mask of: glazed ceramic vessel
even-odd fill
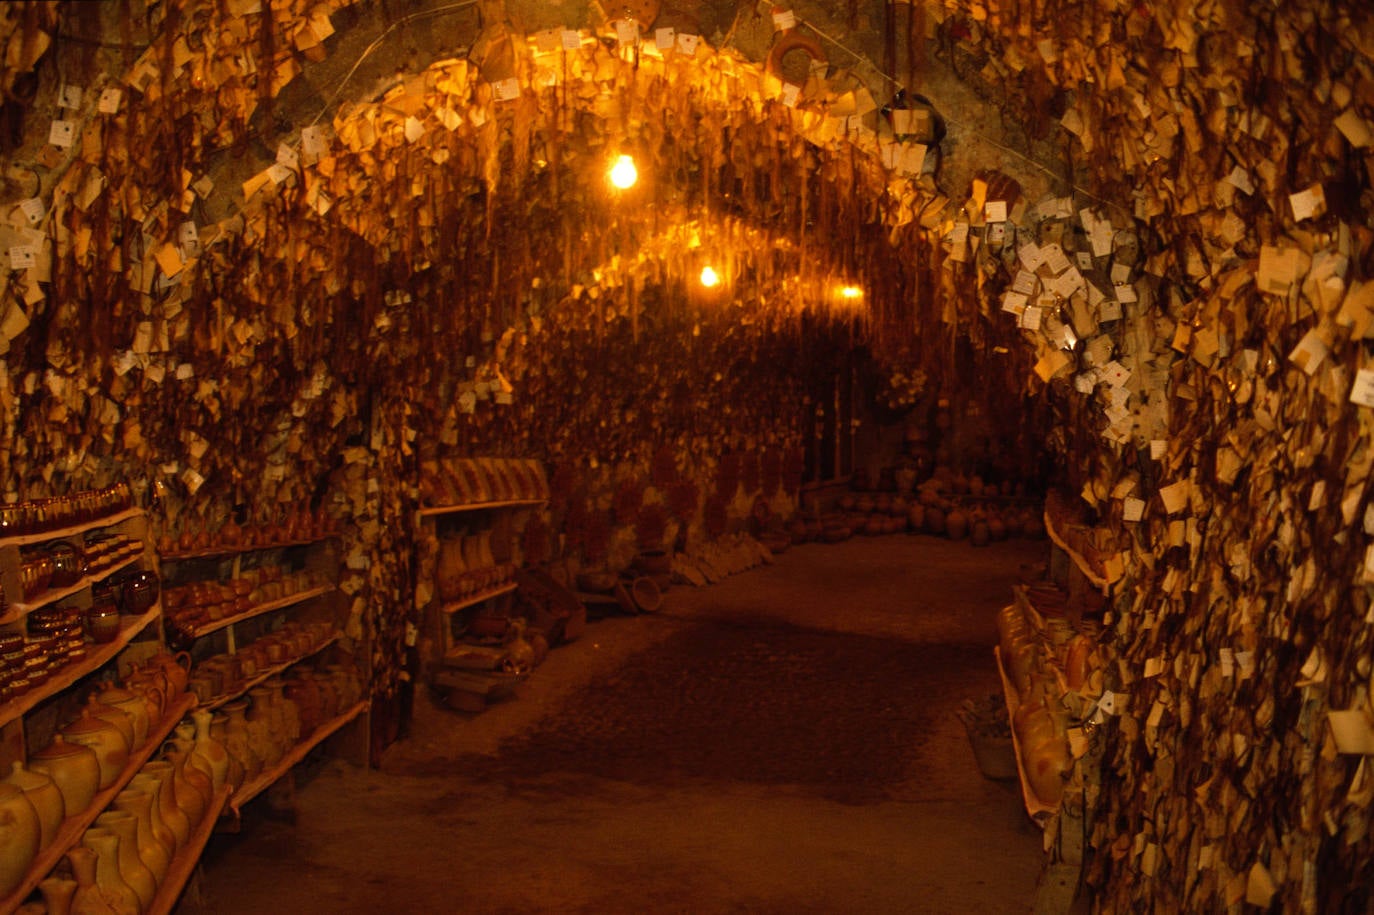
[[[29,767],[32,771],[44,773],[51,778],[63,797],[65,814],[72,815],[81,812],[90,806],[99,787],[101,774],[100,763],[94,750],[83,744],[68,742],[59,734],[48,746],[31,755]]]
[[[133,815],[125,811],[110,809],[97,816],[94,822],[96,828],[102,828],[117,836],[116,857],[119,872],[125,883],[129,885],[138,897],[140,911],[146,911],[151,905],[156,894],[157,882],[155,875],[141,856],[137,833],[137,820]]]
[[[154,877],[155,887],[165,879],[175,848],[174,842],[167,845],[157,834],[152,817],[154,797],[145,791],[130,787],[119,793],[113,801],[113,809],[131,814],[135,821],[135,846],[139,857]]]
[[[195,762],[210,775],[214,792],[218,793],[228,781],[229,760],[227,751],[221,743],[212,736],[211,731],[213,711],[204,709],[198,709],[191,714],[195,724],[195,741],[192,753]]]
[[[43,898],[46,915],[70,915],[74,896],[78,887],[76,880],[58,877],[48,877],[39,883],[38,888]]]
[[[157,783],[159,787],[157,792],[159,813],[162,822],[172,832],[177,849],[185,845],[194,825],[190,819],[186,808],[181,805],[177,792],[174,766],[165,760],[155,760],[146,763],[140,772],[129,784],[134,785],[143,784],[145,791],[147,787],[144,781]]]
[[[100,776],[98,789],[103,790],[113,784],[128,762],[130,748],[126,739],[119,729],[109,722],[92,715],[88,707],[78,719],[62,729],[62,736],[66,741],[86,746],[94,751],[99,764]]]
[[[106,909],[94,908],[93,911],[110,911],[118,915],[140,915],[143,905],[137,891],[125,881],[120,865],[119,856],[120,836],[114,832],[104,827],[91,827],[83,833],[82,843],[94,856],[94,897],[105,904]],[[73,907],[75,911],[85,913],[82,889],[79,888]],[[78,858],[69,853],[75,869]]]
[[[39,850],[46,848],[53,840],[66,814],[63,795],[51,777],[40,771],[32,771],[25,768],[22,761],[17,760],[12,763],[12,772],[5,782],[22,790],[37,814],[40,826]]]
[[[7,896],[16,889],[23,880],[34,858],[38,852],[41,839],[41,827],[38,815],[22,789],[7,783],[0,783],[0,897]]]

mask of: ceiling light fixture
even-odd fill
[[[712,267],[708,265],[701,270],[700,277],[701,286],[708,288],[712,288],[718,285],[720,281],[720,276]]]
[[[618,189],[625,190],[633,186],[637,181],[638,173],[632,155],[620,155],[610,170],[609,179],[612,185]]]

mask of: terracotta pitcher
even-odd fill
[[[113,808],[131,815],[135,821],[135,848],[140,859],[153,875],[155,886],[164,880],[171,863],[174,847],[166,844],[157,835],[152,819],[154,797],[145,791],[130,788],[120,792],[113,801]]]
[[[185,845],[191,833],[193,826],[186,809],[181,805],[176,786],[175,771],[173,764],[164,760],[154,760],[145,764],[139,774],[130,782],[131,786],[145,779],[160,785],[157,795],[160,818],[174,836],[175,844],[178,849]]]
[[[74,912],[85,913],[89,904],[92,912],[112,911],[116,915],[140,915],[143,908],[139,895],[125,880],[119,866],[119,835],[103,827],[91,827],[83,833],[82,843],[91,854],[94,865],[94,893],[83,894],[84,885],[79,888],[73,907]],[[74,848],[68,855],[78,876],[78,883],[82,885],[81,857]],[[105,908],[98,907],[103,902]]]
[[[229,760],[227,751],[221,743],[212,736],[211,731],[213,712],[207,709],[198,709],[191,714],[195,724],[195,738],[193,758],[210,776],[214,792],[218,793],[228,781]]]
[[[39,883],[38,888],[43,898],[46,911],[46,915],[71,915],[73,901],[78,885],[75,880],[58,877],[48,877]]]
[[[125,883],[132,888],[139,900],[139,911],[145,911],[150,908],[156,895],[157,883],[156,877],[140,855],[137,833],[137,820],[133,815],[125,811],[110,809],[96,816],[95,827],[102,828],[118,837],[115,850],[118,870]]]

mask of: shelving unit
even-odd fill
[[[273,666],[245,681],[234,689],[205,702],[202,707],[213,710],[245,694],[254,687],[284,672],[300,662],[320,653],[339,640],[339,634],[335,633],[327,640],[309,651]]]
[[[440,605],[440,612],[445,615],[450,615],[461,610],[480,604],[516,590],[518,585],[512,581],[474,594],[457,601],[445,602]]]
[[[32,601],[13,601],[5,612],[0,615],[0,625],[19,621],[32,611],[75,595],[127,568],[139,561],[141,554],[134,554],[96,573],[84,575],[80,580],[71,585],[56,589],[49,589]]]
[[[68,816],[63,822],[56,836],[46,849],[41,850],[30,866],[24,881],[8,896],[0,900],[0,912],[10,912],[16,909],[58,863],[68,850],[78,843],[84,831],[127,785],[132,778],[162,745],[163,741],[176,725],[195,706],[195,696],[183,695],[150,733],[144,744],[131,752],[127,763],[113,784],[97,793],[92,803],[85,810]]]
[[[458,513],[479,511],[495,509],[526,508],[541,506],[545,503],[545,499],[508,499],[510,500],[487,501],[428,507],[419,509],[416,515],[421,518],[426,518]]]
[[[329,585],[309,589],[272,601],[257,605],[242,613],[211,622],[186,630],[191,637],[197,639],[226,628],[262,615],[293,606],[333,592],[335,586]]]
[[[312,734],[304,738],[276,764],[237,788],[230,798],[229,809],[237,818],[246,804],[264,791],[299,764],[311,750],[368,710],[369,702],[365,699],[356,703],[341,714],[317,727]]]

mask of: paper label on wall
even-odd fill
[[[1018,257],[1025,271],[1031,271],[1034,280],[1033,272],[1044,262],[1044,254],[1039,245],[1032,241],[1027,241],[1018,248]]]
[[[64,149],[71,147],[75,138],[76,121],[58,119],[51,122],[48,140],[49,144]]]
[[[266,170],[267,176],[274,185],[280,185],[292,178],[295,174],[292,170],[278,163],[275,163]]]
[[[694,34],[684,33],[678,33],[676,50],[681,53],[691,57],[696,54],[700,41],[700,36]]]
[[[1245,169],[1238,165],[1233,168],[1226,181],[1248,196],[1254,193],[1254,186],[1249,174]]]
[[[1104,298],[1098,305],[1098,320],[1101,322],[1107,322],[1120,320],[1122,316],[1121,303],[1115,299],[1110,299]]]
[[[1113,286],[1114,294],[1118,302],[1128,304],[1138,302],[1138,299],[1134,286],[1128,283]]]
[[[1368,369],[1362,369],[1357,372],[1355,380],[1352,386],[1349,399],[1353,403],[1367,407],[1374,407],[1374,370]]]
[[[293,147],[285,143],[280,143],[277,149],[275,162],[292,171],[298,171],[300,166],[299,154]]]
[[[36,266],[37,258],[37,251],[32,245],[17,245],[11,247],[8,252],[11,270],[27,270]]]
[[[1352,146],[1358,148],[1369,147],[1374,141],[1374,132],[1368,122],[1364,121],[1353,108],[1346,110],[1334,120],[1334,124]]]
[[[1008,291],[1003,295],[1002,308],[1003,311],[1019,315],[1026,308],[1028,300],[1026,295],[1013,291]],[[1374,375],[1373,371],[1370,375]]]
[[[1318,183],[1289,196],[1289,200],[1295,220],[1300,222],[1306,219],[1318,217],[1326,213],[1326,202],[1322,185]]]
[[[418,119],[412,116],[407,116],[404,127],[404,135],[407,141],[412,143],[416,142],[423,137],[426,131],[422,122]]]
[[[84,93],[80,86],[69,84],[62,84],[59,90],[58,99],[58,106],[63,108],[74,109],[78,109],[81,107]]]
[[[581,47],[581,35],[577,30],[561,30],[561,42],[563,50],[568,51],[578,51]]]
[[[42,198],[34,197],[22,201],[19,205],[19,209],[22,214],[30,226],[37,226],[42,220],[45,212]]]
[[[1158,492],[1168,514],[1175,514],[1187,508],[1191,487],[1189,480],[1182,480],[1161,488]]]
[[[1077,266],[1080,271],[1091,271],[1093,268],[1093,256],[1090,252],[1084,251],[1077,251],[1075,257]]]
[[[640,36],[638,23],[631,19],[620,19],[615,21],[615,27],[618,44],[623,47],[635,45],[638,41]]]
[[[792,29],[796,27],[797,21],[794,11],[790,10],[774,10],[772,14],[772,20],[774,25],[775,31],[783,31]]]
[[[1007,205],[1006,201],[1000,200],[986,202],[984,209],[984,217],[986,222],[993,223],[999,223],[1007,221]]]
[[[1071,264],[1061,246],[1055,243],[1044,246],[1041,250],[1043,257],[1042,263],[1049,271],[1051,275],[1056,276],[1070,268]]]
[[[1038,283],[1038,279],[1034,273],[1029,270],[1019,270],[1014,280],[1012,286],[1013,291],[1027,297],[1035,293]]]
[[[520,83],[518,77],[510,77],[506,79],[491,83],[493,98],[497,101],[509,101],[518,98],[521,93]]]
[[[1036,306],[1027,306],[1022,312],[1019,319],[1019,326],[1024,329],[1031,330],[1038,330],[1041,326],[1043,314],[1043,310]]]
[[[1144,511],[1146,504],[1143,500],[1132,497],[1126,499],[1123,504],[1123,520],[1127,522],[1139,522],[1143,517]]]
[[[562,39],[561,30],[554,28],[538,31],[534,37],[537,52],[544,54],[558,52],[562,46]]]
[[[1061,350],[1054,350],[1038,361],[1034,367],[1034,371],[1046,384],[1072,363],[1071,357]]]
[[[1361,708],[1345,710],[1328,710],[1328,721],[1338,754],[1374,755],[1374,731],[1368,717]]]
[[[670,50],[674,47],[676,40],[676,33],[674,28],[657,28],[655,31],[655,45],[659,50],[664,51]]]
[[[97,110],[103,114],[117,114],[122,100],[123,91],[116,87],[109,87],[102,91],[97,104]]]
[[[1307,375],[1312,376],[1329,353],[1329,349],[1317,331],[1313,328],[1298,343],[1288,357],[1299,368]]]
[[[784,83],[780,97],[783,104],[790,108],[795,108],[800,100],[801,94],[801,88],[792,83]]]

